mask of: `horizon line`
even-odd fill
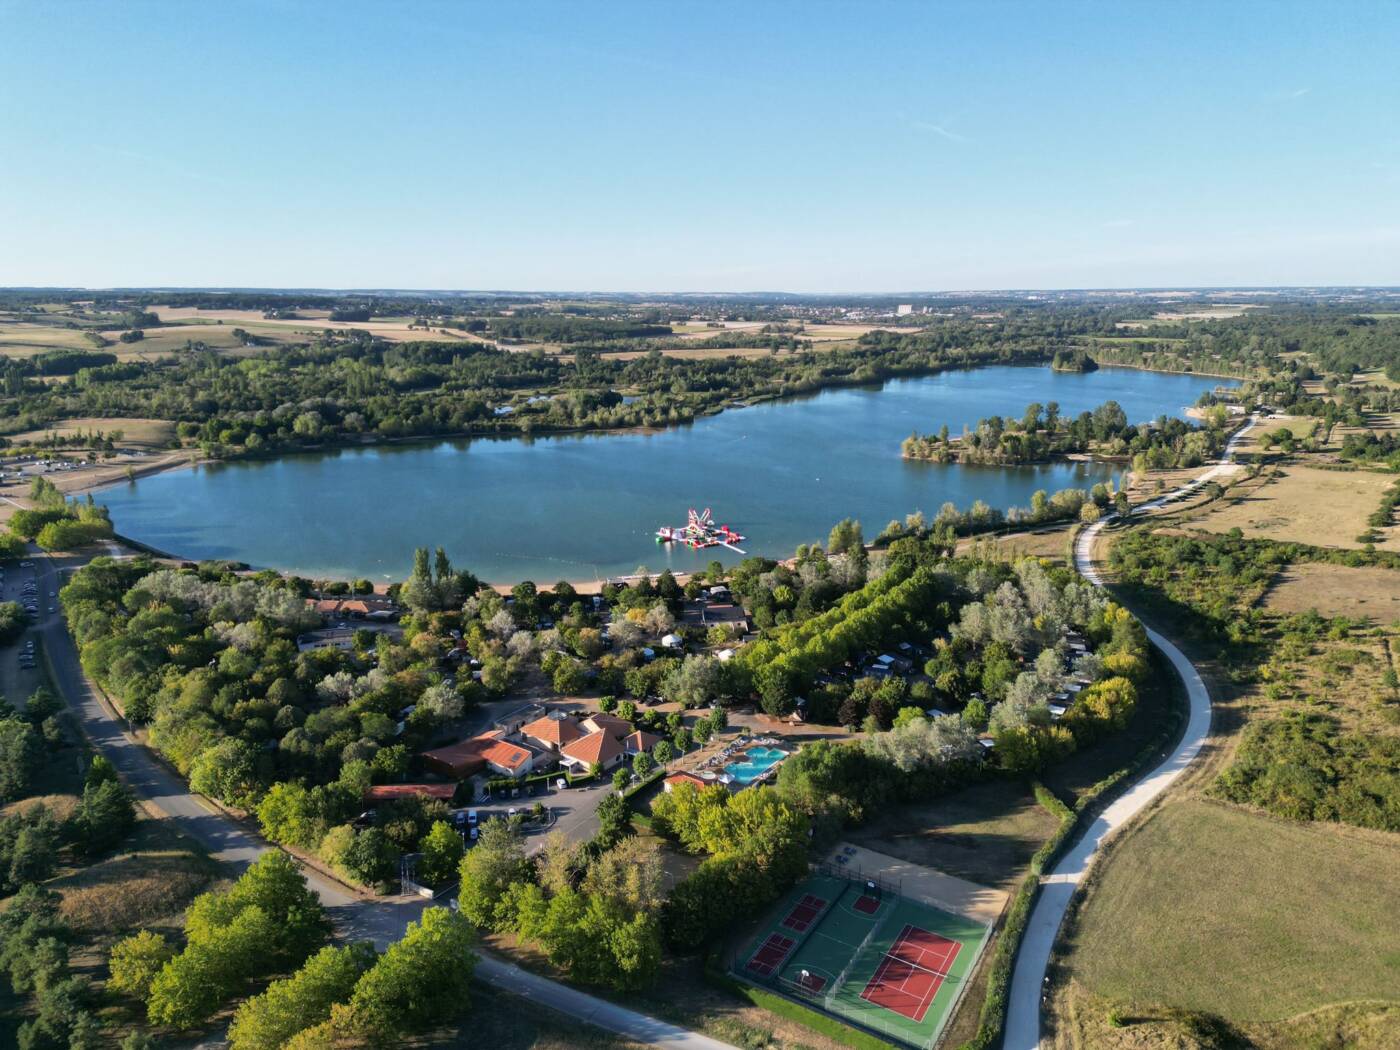
[[[293,292],[350,295],[381,295],[586,296],[711,297],[738,296],[785,296],[819,298],[879,298],[957,296],[1011,294],[1099,294],[1144,293],[1158,294],[1220,292],[1240,294],[1290,292],[1400,292],[1400,284],[1314,283],[1293,284],[1121,285],[962,288],[876,291],[826,291],[820,292],[767,289],[707,291],[676,289],[669,290],[557,288],[440,288],[428,287],[277,285],[182,285],[160,283],[139,285],[91,285],[69,284],[0,285],[0,292],[199,292],[220,293],[243,292],[283,293]]]

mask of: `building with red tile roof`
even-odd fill
[[[535,754],[527,748],[504,740],[504,733],[498,730],[465,740],[455,744],[421,753],[425,766],[459,780],[487,770],[502,776],[518,778],[531,771]]]
[[[649,732],[638,730],[623,739],[622,743],[627,754],[634,755],[644,752],[649,753],[661,742],[663,738]]]
[[[633,733],[634,729],[631,723],[617,716],[602,712],[598,712],[591,715],[583,721],[583,726],[589,732],[605,731],[619,740]]]
[[[520,735],[541,747],[557,752],[565,745],[585,737],[588,732],[572,716],[554,717],[547,715],[522,726],[519,730]]]
[[[677,785],[688,784],[701,791],[714,783],[706,780],[695,774],[683,771],[678,771],[666,777],[663,784],[664,790],[670,793]]]
[[[620,740],[611,733],[600,729],[562,747],[560,752],[561,762],[565,765],[581,771],[586,771],[595,764],[606,770],[615,766],[625,757],[626,752]]]

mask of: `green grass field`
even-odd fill
[[[827,875],[816,875],[797,887],[771,913],[734,959],[733,972],[741,979],[770,988],[839,1019],[909,1046],[924,1048],[933,1045],[952,1012],[984,946],[988,930],[982,924],[885,891],[869,896],[863,884]]]
[[[1069,972],[1091,991],[1133,1012],[1160,1004],[1215,1014],[1234,1022],[1276,1021],[1341,1002],[1400,999],[1400,913],[1392,906],[1400,897],[1400,846],[1385,835],[1317,824],[1291,824],[1232,807],[1182,799],[1162,808],[1130,833],[1101,865],[1062,951]]]

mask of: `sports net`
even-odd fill
[[[866,949],[883,928],[894,913],[892,909],[877,918],[861,941],[851,953],[846,963],[826,993],[824,1001],[828,1009],[839,993],[844,988],[853,968],[862,957]]]

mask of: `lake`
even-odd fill
[[[1090,373],[1057,373],[1046,367],[996,366],[838,390],[731,410],[665,431],[446,441],[293,455],[271,460],[200,465],[106,488],[98,498],[109,506],[118,532],[182,557],[233,559],[317,577],[403,579],[416,546],[444,546],[455,563],[492,582],[588,580],[646,569],[690,570],[740,557],[719,547],[698,552],[653,541],[658,526],[684,524],[687,508],[712,507],[715,516],[747,536],[746,552],[785,558],[800,542],[824,542],[831,525],[847,515],[859,518],[871,539],[891,520],[919,509],[931,517],[946,500],[965,508],[978,498],[997,508],[1028,504],[1035,489],[1087,488],[1118,473],[1105,464],[1065,463],[1024,467],[982,467],[906,462],[899,456],[902,438],[947,424],[954,434],[992,414],[1019,417],[1028,403],[1057,401],[1064,416],[1116,399],[1133,422],[1178,414],[1223,381],[1207,377],[1106,368]]]

